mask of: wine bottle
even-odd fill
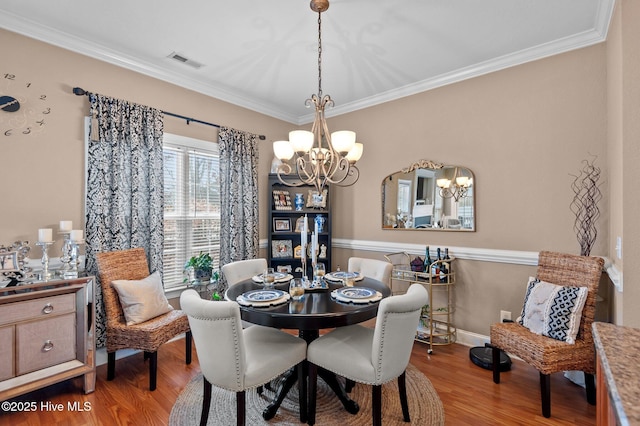
[[[443,257],[440,267],[440,278],[441,282],[446,283],[448,282],[448,264]]]
[[[445,269],[446,278],[445,282],[448,282],[448,278],[450,273],[451,273],[451,266],[450,259],[448,251],[448,248],[445,248],[445,252],[443,266]]]
[[[426,273],[430,273],[431,271],[431,267],[432,259],[431,261],[429,246],[426,246],[426,249],[424,261],[424,267],[423,271]]]
[[[440,263],[437,261],[440,260],[440,256],[441,252],[439,247],[437,250],[437,255],[432,266],[432,274],[433,282],[439,282],[440,280]]]

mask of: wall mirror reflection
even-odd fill
[[[384,229],[468,231],[475,231],[474,201],[475,181],[472,171],[465,167],[450,165],[445,165],[426,160],[421,160],[400,171],[391,174],[384,178],[382,185],[382,204],[383,210],[382,225]]]

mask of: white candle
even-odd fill
[[[59,224],[60,232],[70,232],[72,229],[72,221],[66,220],[61,220]]]
[[[314,221],[314,231],[312,235],[312,260],[313,264],[315,264],[317,259],[316,252],[318,245],[318,223]]]
[[[51,242],[53,241],[52,236],[52,230],[51,228],[48,228],[44,229],[39,229],[38,232],[38,241],[41,242]]]
[[[70,235],[70,240],[76,242],[82,241],[83,239],[83,230],[71,230]]]
[[[304,221],[302,229],[301,238],[301,255],[302,259],[305,259],[306,257],[307,234],[307,215],[304,216]]]

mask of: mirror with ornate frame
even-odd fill
[[[468,231],[475,231],[475,179],[473,173],[468,168],[451,165],[445,165],[427,160],[421,160],[400,171],[391,174],[384,178],[382,185],[382,229],[425,230]]]

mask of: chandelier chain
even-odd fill
[[[322,68],[321,63],[322,65],[322,44],[321,21],[321,11],[318,11],[318,97],[322,98]]]

